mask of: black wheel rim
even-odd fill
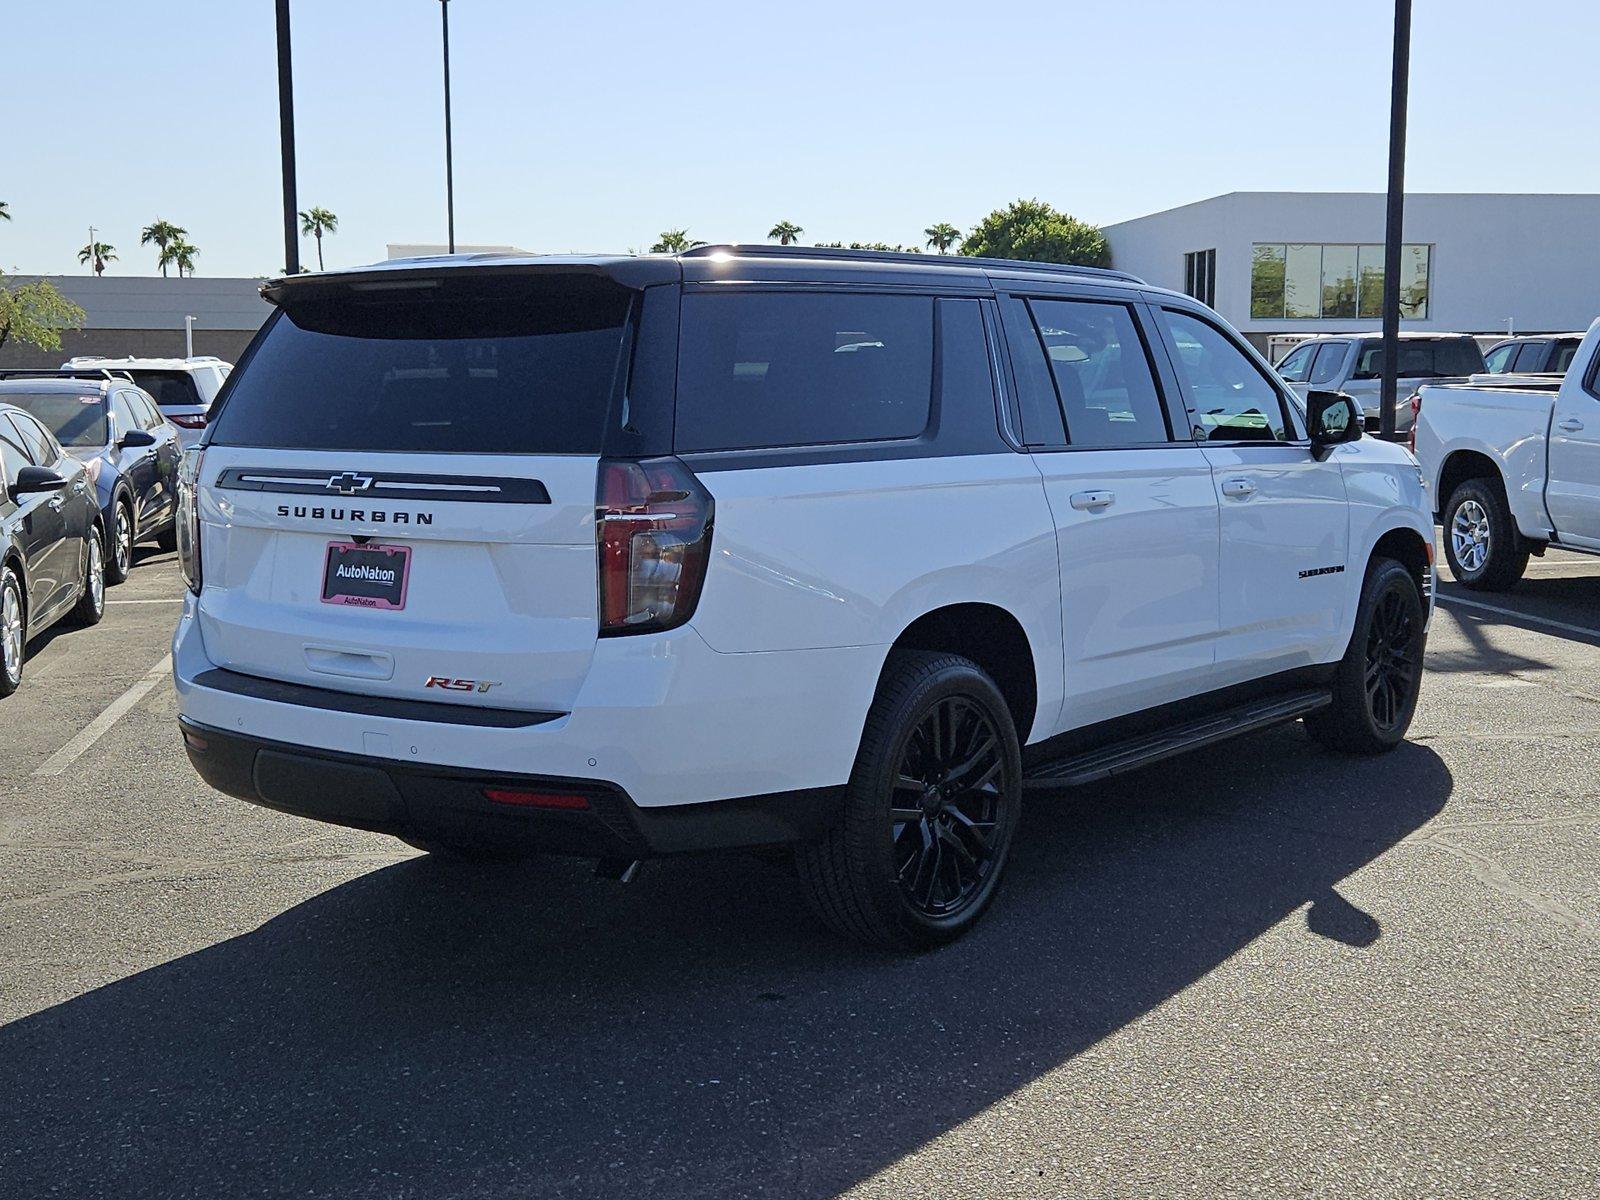
[[[1365,682],[1369,714],[1380,729],[1391,730],[1404,719],[1419,672],[1417,624],[1411,607],[1399,590],[1391,588],[1380,597],[1374,609],[1368,633],[1365,658]]]
[[[896,878],[904,896],[913,908],[928,917],[947,918],[957,915],[980,895],[1002,856],[1007,829],[1009,783],[1003,742],[995,725],[981,705],[957,695],[940,700],[915,727],[902,750],[890,812]]]

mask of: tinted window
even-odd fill
[[[132,369],[127,372],[138,385],[153,397],[158,404],[165,406],[200,406],[206,404],[189,372],[172,370]]]
[[[909,438],[921,434],[929,423],[933,375],[933,299],[914,296],[830,293],[691,293],[683,297],[675,445],[681,452],[773,447]]]
[[[107,441],[106,405],[99,395],[87,395],[70,392],[22,394],[6,393],[1,399],[35,416],[63,445],[80,447],[101,446]]]
[[[1575,341],[1564,341],[1557,344],[1553,361],[1547,369],[1554,372],[1564,373],[1568,370],[1581,342]]]
[[[1068,442],[1074,446],[1103,447],[1168,441],[1170,436],[1148,358],[1131,311],[1125,305],[1074,301],[1035,300],[1030,303],[1051,370],[1065,420]]]
[[[1523,343],[1512,368],[1514,372],[1530,373],[1538,373],[1545,370],[1550,343],[1542,341]]]
[[[1163,309],[1161,313],[1173,342],[1177,370],[1197,439],[1215,441],[1285,441],[1289,435],[1280,393],[1245,353],[1217,328],[1186,313]]]
[[[0,418],[0,487],[8,487],[15,483],[17,472],[24,466],[29,465],[29,459],[20,446],[6,436],[11,430],[9,423]],[[4,504],[8,498],[0,493],[0,505]]]
[[[600,450],[622,357],[623,333],[633,293],[596,277],[565,276],[537,279],[444,281],[427,290],[345,294],[301,301],[272,319],[210,429],[215,444],[314,449],[455,453],[594,453]]]
[[[1496,347],[1485,356],[1485,362],[1486,370],[1491,373],[1507,373],[1510,369],[1510,361],[1517,348],[1516,344],[1505,344]]]
[[[1399,343],[1398,377],[1422,379],[1463,376],[1482,372],[1484,360],[1475,342],[1469,338],[1438,339],[1406,338]],[[1353,378],[1374,379],[1381,375],[1382,342],[1374,340],[1364,344]]]
[[[1304,382],[1309,376],[1312,360],[1317,349],[1315,345],[1308,344],[1296,348],[1278,364],[1277,371],[1286,380],[1292,382]]]
[[[144,396],[136,392],[130,392],[125,394],[139,427],[148,431],[158,431],[164,425],[164,419],[154,405]]]
[[[1035,325],[1025,302],[1015,297],[1001,296],[1000,306],[1010,359],[1016,385],[1024,442],[1029,445],[1059,446],[1066,444],[1066,433],[1051,373]]]
[[[22,444],[37,465],[54,468],[61,456],[60,449],[55,439],[35,420],[25,413],[8,414],[21,437]]]
[[[131,404],[129,392],[119,391],[113,394],[111,401],[111,410],[116,429],[116,435],[119,440],[130,431],[141,427]]]
[[[1349,342],[1332,342],[1323,344],[1318,350],[1315,362],[1311,370],[1309,383],[1314,387],[1320,387],[1332,382],[1338,377],[1348,350]]]

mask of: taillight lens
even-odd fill
[[[1408,448],[1414,456],[1416,450],[1417,424],[1422,404],[1422,399],[1420,391],[1414,391],[1408,400],[1411,409],[1412,419],[1407,441]]]
[[[704,582],[709,559],[713,519],[713,499],[685,464],[673,457],[640,461],[607,460],[601,462],[597,493],[597,533],[600,635],[611,636],[661,631],[681,625],[692,616]]]
[[[194,430],[206,428],[206,414],[175,414],[167,413],[166,418],[172,423],[182,428]]]
[[[185,450],[179,472],[177,494],[176,538],[180,570],[191,592],[199,596],[202,584],[200,538],[197,498],[197,487],[204,450],[199,446]]]

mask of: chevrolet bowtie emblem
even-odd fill
[[[327,482],[326,487],[343,495],[352,495],[369,490],[374,486],[374,477],[358,475],[352,472],[345,472],[339,475],[332,476]]]

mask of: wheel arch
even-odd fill
[[[1434,496],[1435,516],[1442,519],[1447,503],[1458,486],[1470,479],[1491,478],[1503,497],[1509,499],[1501,466],[1492,456],[1478,449],[1459,448],[1450,452],[1442,463]]]
[[[22,554],[13,546],[9,545],[0,550],[0,569],[8,565],[16,572],[20,585],[20,598],[23,611],[25,636],[29,607],[29,594],[30,588],[28,576]]]
[[[1032,645],[1021,622],[1008,610],[992,603],[972,602],[945,605],[922,614],[905,627],[894,641],[892,649],[912,649],[950,653],[970,659],[994,680],[1010,710],[1020,743],[1026,744],[1038,715],[1038,673]]]
[[[1368,555],[1367,570],[1380,558],[1387,558],[1400,562],[1412,576],[1426,605],[1430,603],[1433,580],[1433,567],[1431,544],[1415,529],[1409,526],[1400,526],[1389,529],[1379,536]]]

